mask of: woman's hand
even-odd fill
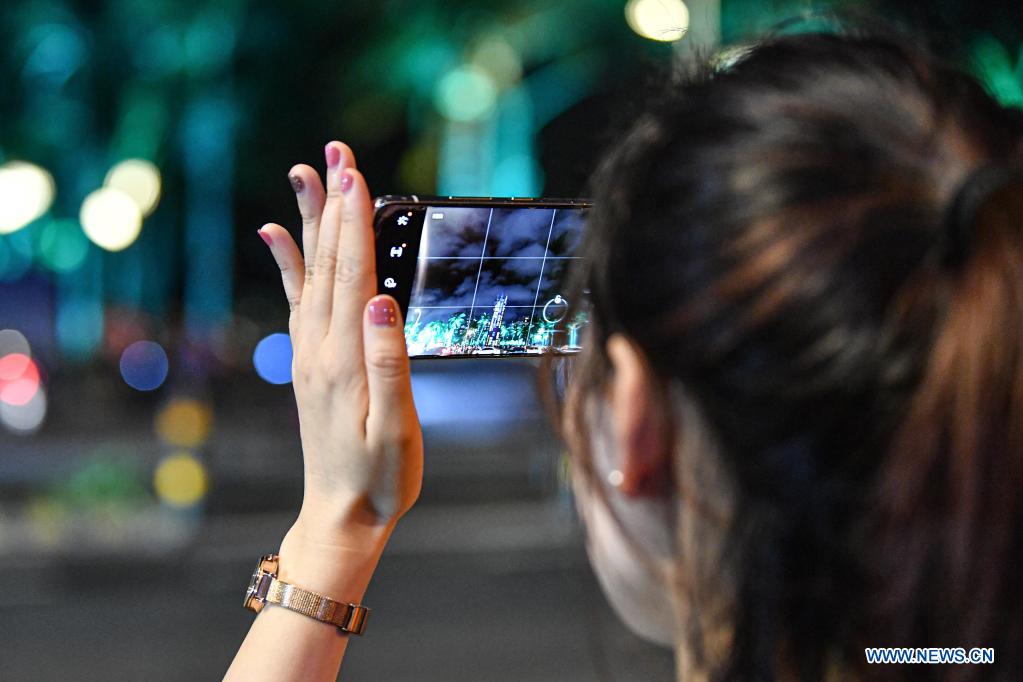
[[[349,147],[333,141],[326,146],[326,191],[316,170],[303,164],[293,167],[290,174],[303,220],[303,255],[285,228],[270,223],[259,230],[281,269],[285,292],[291,308],[289,327],[294,351],[293,380],[300,416],[305,478],[303,509],[280,545],[278,579],[343,602],[360,603],[394,524],[417,500],[422,478],[422,436],[411,393],[409,366],[400,313],[393,297],[377,296],[371,198]],[[335,680],[348,640],[334,627],[281,607],[262,609],[225,676],[225,680]]]
[[[326,190],[316,170],[305,164],[296,165],[289,173],[303,221],[303,255],[286,229],[271,223],[260,230],[281,270],[284,288],[290,307],[290,333],[294,350],[293,381],[300,416],[305,478],[304,501],[296,528],[314,544],[348,543],[362,531],[389,530],[418,498],[422,475],[422,435],[411,392],[409,366],[401,316],[394,298],[376,295],[376,283],[372,201],[362,175],[356,170],[352,150],[336,140],[326,145]]]

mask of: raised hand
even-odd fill
[[[335,141],[326,145],[326,189],[315,169],[300,163],[289,172],[302,218],[302,253],[285,227],[271,223],[259,230],[280,268],[290,311],[289,327],[294,351],[293,383],[300,416],[305,482],[304,500],[298,523],[304,536],[329,544],[335,536],[349,542],[352,529],[391,527],[414,503],[420,491],[422,472],[422,435],[411,392],[409,366],[400,311],[394,298],[376,294],[375,257],[371,197],[349,146]]]

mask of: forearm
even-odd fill
[[[277,682],[335,680],[350,636],[342,633],[334,626],[275,605],[267,605],[257,616],[225,676],[225,680],[250,682],[264,680]],[[297,523],[281,542],[278,579],[344,602],[360,604],[390,532],[390,528],[365,528],[339,535],[337,543],[326,544],[311,537]]]

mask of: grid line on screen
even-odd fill
[[[540,288],[543,281],[543,274],[549,250],[549,245],[555,219],[557,213],[557,209],[553,209],[552,216],[546,241],[544,254],[542,262],[536,290],[534,294],[534,299],[526,338],[529,339],[535,319],[535,310]]]
[[[473,317],[476,296],[478,289],[480,277],[482,273],[482,268],[483,262],[486,252],[486,247],[489,235],[489,232],[493,216],[494,209],[491,207],[489,214],[484,240],[481,253],[479,267],[477,272],[477,276],[470,308],[469,320],[471,321]]]

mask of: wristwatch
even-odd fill
[[[262,557],[256,567],[245,593],[244,606],[258,614],[266,604],[275,604],[323,622],[335,625],[342,632],[362,636],[370,609],[360,605],[336,601],[324,596],[281,581],[277,578],[279,559],[278,554],[267,554]]]

